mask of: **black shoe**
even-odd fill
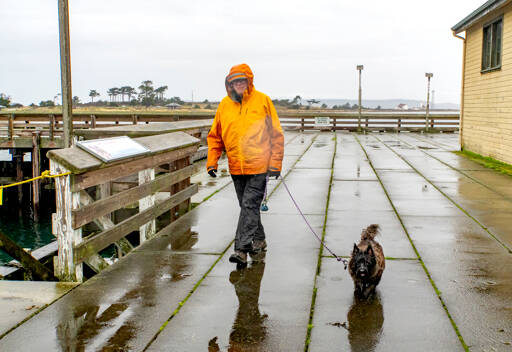
[[[235,252],[230,256],[229,261],[233,263],[235,263],[239,265],[246,265],[247,263],[247,253],[241,251],[235,250]]]

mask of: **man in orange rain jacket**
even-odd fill
[[[265,233],[261,223],[260,206],[264,196],[267,175],[278,178],[280,174],[284,150],[284,138],[277,113],[270,98],[266,95],[256,90],[253,84],[253,73],[247,64],[242,64],[232,67],[225,81],[227,96],[220,102],[211,128],[207,138],[208,144],[207,172],[215,178],[218,166],[218,160],[224,150],[227,154],[230,173],[233,180],[239,203],[241,209],[235,239],[235,252],[230,257],[230,261],[244,266],[247,262],[247,253],[254,254],[260,253],[266,249]]]

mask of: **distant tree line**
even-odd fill
[[[309,110],[312,106],[320,103],[320,100],[313,99],[305,100],[309,105],[303,106],[302,102],[302,98],[298,95],[291,99],[276,99],[272,100],[275,106],[281,107],[289,109],[302,109]],[[337,110],[355,110],[359,109],[357,104],[352,105],[348,102],[342,105],[335,105],[330,109]],[[323,103],[319,108],[325,109],[329,108],[327,104]],[[380,109],[380,105],[379,107],[376,109]]]
[[[109,98],[109,102],[99,100],[95,102],[94,99],[100,96],[100,93],[96,90],[90,90],[89,95],[91,99],[90,105],[106,105],[115,106],[127,104],[134,105],[155,106],[173,104],[171,103],[182,105],[186,103],[179,97],[166,98],[165,93],[168,89],[167,85],[162,86],[155,88],[151,80],[146,80],[141,82],[137,90],[136,88],[129,86],[114,87],[107,89],[106,93]]]

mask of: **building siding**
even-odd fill
[[[464,149],[508,163],[512,165],[512,2],[503,8],[489,14],[476,23],[466,31],[466,50],[465,63],[463,107],[462,134],[461,142]],[[502,61],[501,70],[487,73],[481,73],[482,46],[483,36],[483,25],[496,18],[503,14],[503,26]]]

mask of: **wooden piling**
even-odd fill
[[[9,114],[8,121],[8,139],[11,140],[13,139],[14,133],[14,129],[13,125],[14,119],[14,114]]]
[[[50,140],[54,141],[55,120],[55,115],[51,114],[49,116],[49,136]]]
[[[70,50],[69,19],[69,11],[68,0],[58,0],[59,29],[60,47],[60,56],[61,76],[63,121],[64,137],[64,148],[71,147],[72,143],[73,129],[72,106],[72,96],[71,73]]]
[[[74,247],[82,242],[82,228],[73,229],[72,222],[72,210],[80,208],[80,192],[71,192],[71,175],[61,177],[55,178],[56,198],[56,212],[54,217],[55,223],[53,224],[57,233],[58,245],[59,250],[58,255],[54,260],[54,267],[55,275],[62,281],[67,281],[82,282],[83,278],[83,264],[75,264],[74,259]],[[50,167],[52,174],[61,174],[70,171],[55,161],[51,160]]]
[[[91,117],[91,128],[95,129],[96,127],[96,115],[93,114],[89,117]]]
[[[17,149],[15,149],[13,156],[15,160],[16,164],[16,182],[19,182],[23,181],[23,167],[22,169],[23,161],[23,152]],[[21,203],[23,198],[22,185],[18,185],[17,187],[18,195],[18,202]]]
[[[34,178],[40,176],[40,132],[33,132],[32,135],[32,177]],[[33,206],[36,213],[39,206],[40,192],[40,180],[34,180],[32,183],[32,191],[33,189],[32,196]]]

